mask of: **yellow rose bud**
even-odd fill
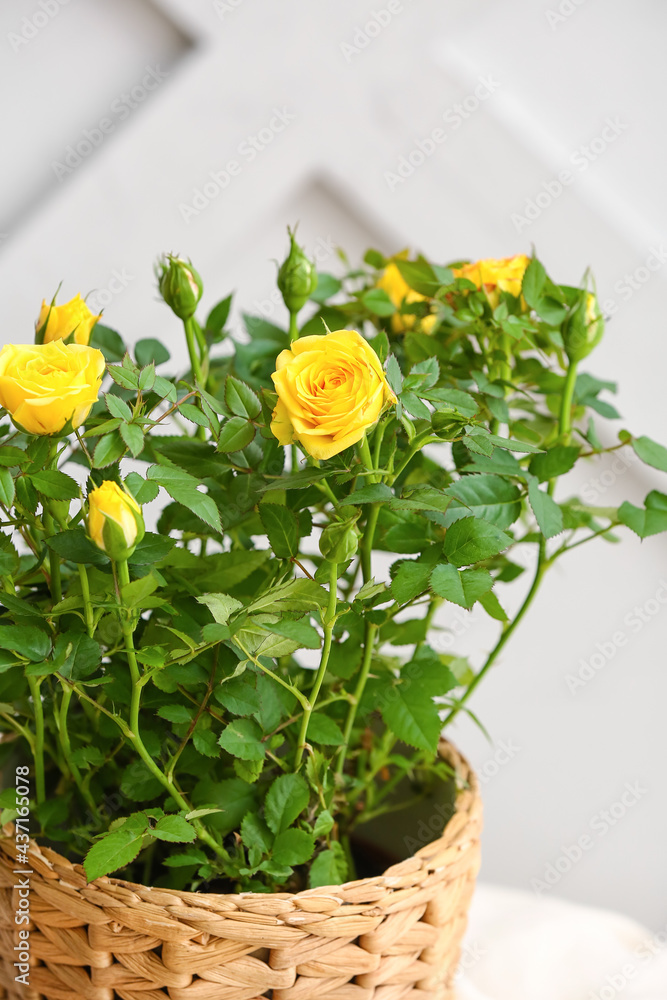
[[[92,331],[102,314],[94,315],[78,293],[74,298],[60,307],[43,301],[40,313],[36,323],[36,339],[39,344],[45,344],[60,339],[66,339],[73,335],[73,341],[77,344],[88,346]]]
[[[317,459],[328,459],[361,440],[367,429],[376,422],[385,407],[396,402],[378,357],[366,340],[355,330],[343,330],[322,335],[300,338],[278,356],[276,372],[272,376],[279,397],[270,428],[282,446],[298,441],[309,455]]]
[[[410,288],[401,273],[397,265],[392,261],[386,267],[377,283],[376,287],[386,292],[393,305],[398,309],[404,304],[408,305],[418,302],[427,302],[428,300],[425,296]],[[414,328],[415,323],[419,321],[419,326],[424,333],[431,333],[437,320],[436,315],[428,315],[420,319],[416,315],[395,313],[391,318],[391,328],[394,333],[402,333]]]
[[[484,289],[491,305],[495,309],[500,300],[500,291],[506,291],[516,297],[520,297],[523,277],[530,260],[526,255],[521,254],[501,259],[485,259],[463,265],[461,268],[453,268],[452,272],[455,277],[465,278],[474,283],[478,289]]]
[[[88,517],[88,534],[95,545],[116,562],[129,558],[144,535],[144,523],[141,508],[130,494],[114,481],[104,481],[100,486],[90,492],[88,499],[89,510]]]
[[[61,339],[42,345],[5,345],[0,352],[0,404],[10,415],[17,426],[31,434],[50,435],[78,428],[86,419],[92,406],[97,400],[105,367],[104,357],[99,350],[78,344],[66,344]]]

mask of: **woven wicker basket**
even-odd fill
[[[455,813],[440,838],[421,848],[413,857],[389,868],[380,876],[295,894],[257,894],[218,895],[151,888],[104,876],[87,885],[83,869],[48,848],[31,847],[29,986],[15,982],[18,938],[14,916],[19,902],[13,837],[0,840],[0,999],[7,1000],[243,1000],[405,1000],[454,1000],[452,985],[478,866],[482,808],[477,781],[466,761],[445,742],[440,751],[456,768],[460,786]]]

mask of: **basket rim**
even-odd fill
[[[280,900],[287,901],[325,899],[345,903],[349,891],[376,888],[398,889],[406,886],[406,875],[426,867],[436,870],[442,865],[428,864],[445,850],[458,852],[466,849],[471,843],[473,831],[481,827],[481,796],[478,778],[466,758],[444,737],[438,744],[438,755],[453,766],[457,788],[456,808],[439,836],[423,845],[412,855],[386,869],[382,874],[336,884],[301,890],[297,892],[269,893],[256,892],[220,893],[149,886],[110,876],[104,876],[88,881],[81,862],[72,862],[52,848],[41,846],[31,837],[27,854],[37,862],[33,874],[56,880],[62,887],[77,891],[85,888],[87,902],[105,903],[92,899],[95,890],[121,889],[135,894],[140,898],[145,893],[165,895],[190,905],[205,905],[207,899],[212,904],[247,904],[255,901]],[[0,830],[0,864],[15,866],[15,861],[10,852],[14,850],[14,824],[8,824]],[[66,875],[69,871],[78,885],[68,885]]]

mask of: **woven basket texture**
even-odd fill
[[[0,838],[0,1000],[261,1000],[455,1000],[453,982],[479,862],[482,809],[477,779],[465,760],[445,741],[440,752],[456,769],[460,789],[454,814],[439,838],[420,848],[413,857],[389,867],[382,875],[294,894],[217,894],[152,888],[105,876],[87,884],[83,869],[52,850],[30,843],[30,986],[15,982],[18,934],[15,916],[19,902],[14,837]]]

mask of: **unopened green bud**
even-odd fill
[[[202,295],[203,285],[201,278],[190,262],[171,255],[166,255],[158,262],[158,284],[160,293],[164,301],[181,320],[186,320],[194,316],[197,305]]]
[[[288,229],[290,240],[290,250],[287,257],[279,269],[277,283],[286,306],[291,313],[296,313],[305,305],[317,286],[317,274],[315,266],[295,240],[294,232]]]
[[[570,361],[576,363],[585,358],[600,342],[604,333],[604,320],[597,297],[593,292],[583,291],[564,323],[562,330],[563,341],[566,353]]]
[[[360,533],[356,526],[356,519],[332,523],[324,529],[321,535],[319,544],[321,553],[327,561],[342,564],[350,560],[357,552]]]

